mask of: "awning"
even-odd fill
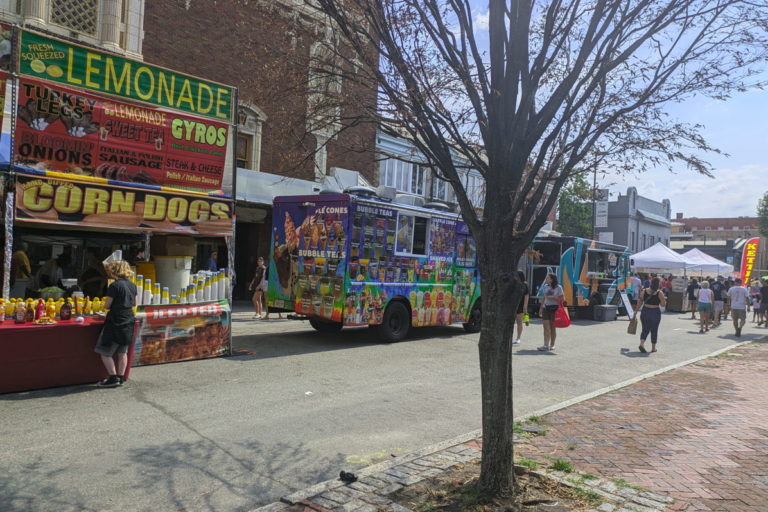
[[[723,274],[732,274],[734,269],[733,265],[725,263],[695,248],[681,255],[700,264],[701,268],[700,271],[711,272],[715,272]]]
[[[642,268],[666,270],[668,269],[700,271],[700,265],[697,263],[675,252],[660,242],[651,247],[630,257],[632,268]]]

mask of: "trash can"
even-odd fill
[[[595,321],[604,322],[617,320],[618,316],[618,306],[614,305],[595,305],[594,308],[594,316],[593,318]]]

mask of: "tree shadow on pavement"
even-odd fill
[[[129,451],[129,456],[139,470],[133,486],[163,498],[158,509],[175,510],[206,510],[213,511],[229,509],[248,510],[276,501],[282,496],[319,482],[333,478],[344,466],[345,458],[340,453],[330,460],[312,452],[303,444],[276,443],[268,446],[258,441],[224,443],[220,440],[202,439],[192,442],[176,441],[158,445],[147,446]]]
[[[50,510],[62,511],[94,512],[102,507],[88,506],[87,499],[76,489],[68,488],[66,498],[60,488],[54,483],[53,479],[67,470],[63,468],[54,471],[40,460],[38,462],[15,464],[11,467],[0,466],[0,509],[4,512],[22,512]]]

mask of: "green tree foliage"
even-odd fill
[[[760,235],[764,237],[768,237],[768,192],[766,192],[763,197],[759,200],[757,209],[758,225],[757,225]]]
[[[557,231],[566,235],[587,238],[592,238],[592,207],[591,196],[592,188],[582,173],[575,173],[568,180],[562,190],[558,199],[558,210]]]

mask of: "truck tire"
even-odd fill
[[[343,328],[343,324],[339,322],[327,322],[314,319],[310,317],[309,322],[312,327],[319,332],[324,333],[331,333],[338,332]]]
[[[480,332],[481,328],[481,303],[478,299],[473,306],[472,310],[469,316],[469,321],[463,324],[465,331],[469,333],[476,333]]]
[[[395,343],[403,340],[407,334],[411,325],[410,321],[411,317],[406,306],[401,302],[394,300],[389,303],[384,313],[383,317],[382,324],[375,326],[375,330],[380,340],[386,343]]]

